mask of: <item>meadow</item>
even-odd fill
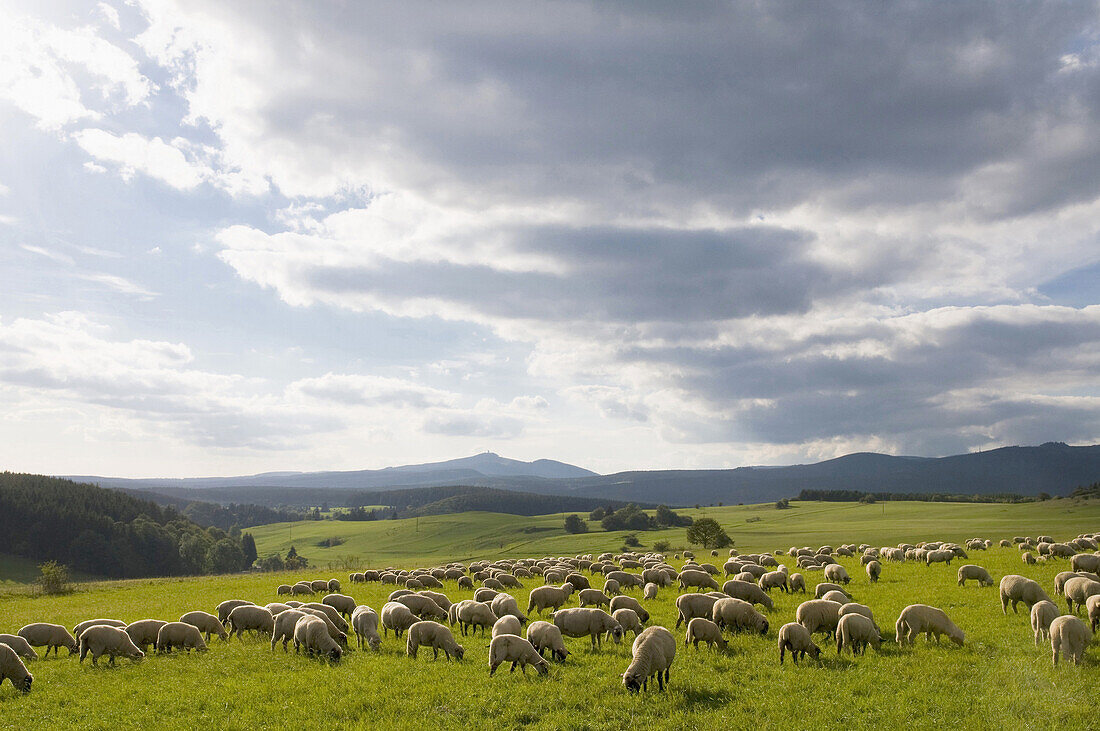
[[[464,662],[433,661],[429,652],[412,661],[391,633],[378,652],[353,651],[338,666],[275,650],[261,639],[212,643],[209,653],[150,657],[97,668],[64,656],[30,663],[35,689],[24,697],[7,684],[0,690],[0,727],[35,728],[59,722],[87,728],[257,728],[531,727],[536,728],[677,728],[725,726],[891,728],[921,726],[995,728],[1093,727],[1096,713],[1088,699],[1100,676],[1092,648],[1082,666],[1051,667],[1050,644],[1035,647],[1026,613],[1002,615],[995,587],[956,586],[956,566],[884,563],[881,582],[871,585],[857,559],[841,559],[854,579],[849,587],[856,601],[869,605],[888,635],[901,608],[917,601],[942,607],[968,635],[964,647],[920,641],[910,649],[885,641],[880,652],[839,656],[821,635],[822,660],[778,664],[775,634],[807,596],[774,593],[768,636],[735,635],[725,652],[679,647],[667,692],[625,693],[619,677],[630,661],[629,640],[592,652],[588,638],[565,640],[573,654],[544,677],[503,672],[488,677],[486,638],[455,636],[467,648]],[[809,503],[781,512],[768,505],[708,508],[705,515],[719,519],[744,551],[849,542],[889,545],[907,541],[1047,533],[1063,538],[1100,528],[1100,506],[1054,501],[1030,505],[905,504],[869,505]],[[621,548],[622,534],[564,535],[560,516],[525,517],[467,514],[409,521],[334,525],[347,542],[330,550],[308,546],[311,540],[331,537],[333,522],[294,524],[294,545],[317,564],[339,555],[360,554],[369,565],[432,565],[452,559],[566,555]],[[349,584],[346,574],[318,568],[291,573],[88,583],[65,597],[38,597],[23,589],[0,588],[0,632],[12,632],[32,620],[69,625],[91,617],[174,619],[193,608],[211,611],[225,598],[243,598],[262,604],[277,600],[276,586],[304,578],[338,578],[357,601],[380,609],[393,586]],[[1054,574],[1069,568],[1066,560],[1025,567],[1016,548],[971,552],[969,562],[985,566],[996,578],[1016,572],[1038,579],[1052,595]],[[675,588],[665,588],[648,606],[653,623],[675,628]],[[286,525],[255,530],[260,551],[284,550]],[[662,537],[682,545],[684,530],[638,534],[645,546]],[[529,590],[542,581],[529,581],[512,593],[525,609]],[[447,581],[445,592],[454,601],[473,596]],[[810,590],[819,576],[807,572]]]

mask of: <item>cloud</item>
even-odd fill
[[[41,247],[25,244],[19,246],[26,251],[39,255],[61,264],[72,265],[75,263],[72,257],[63,253],[49,250]]]
[[[135,133],[128,133],[118,136],[100,129],[88,128],[74,134],[74,140],[87,152],[101,162],[109,162],[117,165],[123,178],[129,180],[137,173],[142,173],[181,190],[190,190],[201,184],[209,171],[189,161],[180,149],[163,141],[159,138],[147,139]]]

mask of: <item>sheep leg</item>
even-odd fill
[[[438,660],[438,654],[439,648],[437,647],[433,647],[433,659]],[[449,653],[447,653],[447,656],[449,660]]]
[[[490,677],[494,674],[500,663],[494,663],[496,664],[491,663],[490,666]]]

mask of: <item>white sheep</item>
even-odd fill
[[[1081,571],[1085,571],[1093,573],[1100,573],[1100,555],[1094,554],[1075,554],[1071,559],[1071,568],[1074,572]]]
[[[46,651],[43,657],[47,658],[52,649],[56,657],[60,647],[65,647],[71,656],[80,649],[77,640],[66,628],[60,625],[47,623],[33,623],[24,626],[16,633],[34,647],[47,647]]]
[[[94,625],[84,630],[79,636],[80,653],[79,658],[81,663],[90,652],[92,656],[92,664],[97,665],[98,658],[104,654],[108,654],[110,658],[110,664],[114,666],[116,657],[121,656],[136,661],[145,657],[145,653],[133,644],[130,638],[123,629],[106,625]]]
[[[832,590],[819,597],[824,600],[834,601],[843,605],[844,604],[849,602],[850,600],[849,596],[840,591]]]
[[[187,651],[194,649],[198,652],[206,652],[208,648],[199,629],[191,624],[183,622],[169,622],[160,627],[156,640],[156,649],[158,653],[166,653],[177,647]]]
[[[731,597],[743,600],[752,604],[759,604],[770,610],[774,608],[774,603],[770,596],[755,583],[736,579],[733,579],[724,583],[721,591]]]
[[[1060,613],[1056,605],[1050,601],[1045,600],[1036,603],[1032,606],[1030,618],[1036,646],[1040,644],[1041,640],[1049,639],[1049,627],[1051,623]]]
[[[946,636],[958,645],[962,646],[965,638],[963,631],[954,624],[942,609],[923,604],[912,604],[903,609],[896,623],[896,635],[898,645],[913,644],[919,634],[924,633],[929,640],[934,636],[938,643],[941,634]]]
[[[872,559],[866,563],[865,569],[871,583],[876,583],[879,579],[881,572],[881,565],[879,561]]]
[[[802,602],[796,610],[796,622],[804,627],[812,634],[819,632],[826,632],[831,636],[835,635],[836,628],[839,621],[839,612],[842,605],[838,602],[820,599],[815,599]]]
[[[399,602],[391,601],[383,605],[381,612],[381,621],[384,636],[389,629],[395,632],[396,637],[400,638],[403,633],[419,620],[405,604]]]
[[[450,629],[439,623],[428,620],[417,622],[409,628],[406,647],[407,656],[416,659],[419,646],[432,647],[434,659],[438,659],[438,651],[443,650],[448,661],[453,656],[455,660],[462,661],[464,654],[464,648],[456,642]],[[514,617],[507,617],[514,621],[518,624]]]
[[[655,582],[648,582],[643,589],[643,598],[647,600],[656,599],[659,587]]]
[[[818,583],[815,589],[815,598],[821,599],[822,598],[831,591],[837,591],[843,594],[847,599],[851,599],[851,594],[843,587],[835,583],[829,582]]]
[[[309,616],[315,616],[303,611],[294,609],[290,609],[277,615],[275,618],[270,646],[273,652],[280,641],[282,641],[284,652],[288,650],[288,642],[293,640],[294,629],[298,621]]]
[[[570,653],[564,644],[561,632],[554,624],[544,621],[537,621],[528,626],[526,634],[528,640],[541,656],[545,650],[551,650],[551,657],[563,663]]]
[[[447,613],[441,607],[428,597],[416,593],[404,595],[393,600],[408,607],[410,611],[420,619],[431,619],[437,621],[445,621],[447,618]]]
[[[490,604],[490,608],[497,617],[512,616],[516,618],[522,625],[527,623],[528,617],[521,612],[515,599],[510,594],[502,593],[494,597]]]
[[[872,620],[862,614],[850,613],[839,616],[837,630],[837,653],[840,654],[844,648],[849,648],[853,654],[863,654],[868,644],[877,651],[880,649],[881,635],[878,628]]]
[[[372,650],[378,650],[381,644],[381,639],[377,633],[377,629],[379,620],[378,615],[372,608],[366,605],[358,605],[352,614],[351,624],[356,634],[358,646],[362,648],[365,641]]]
[[[648,622],[650,618],[650,613],[642,606],[638,600],[628,596],[621,595],[613,598],[610,603],[609,610],[612,614],[619,609],[630,609],[634,611],[642,623]]]
[[[1010,601],[1014,612],[1018,612],[1017,603],[1024,602],[1029,608],[1039,601],[1051,601],[1049,597],[1037,582],[1023,576],[1010,574],[1003,577],[999,585],[999,590],[1003,613],[1007,614],[1007,609]]]
[[[255,605],[250,601],[238,599],[232,599],[221,602],[217,605],[216,609],[218,613],[218,620],[224,624],[227,622],[229,614],[238,606]]]
[[[321,602],[326,605],[333,607],[336,611],[345,616],[349,619],[356,606],[356,602],[352,597],[341,594],[334,593],[329,594],[322,598]]]
[[[634,633],[635,637],[644,629],[643,623],[636,612],[632,608],[620,607],[611,612],[613,619],[618,622],[623,629],[624,633],[629,631]]]
[[[709,588],[717,591],[719,587],[717,583],[708,572],[696,569],[685,569],[679,573],[680,590],[682,591],[687,588],[696,588],[698,589]]]
[[[128,625],[125,630],[135,645],[145,652],[147,646],[156,645],[158,634],[160,630],[167,622],[161,620],[151,619],[147,619],[134,622]]]
[[[0,645],[0,685],[6,680],[10,680],[14,687],[25,694],[30,692],[33,680],[33,676],[27,671],[26,667],[15,651],[6,645]]]
[[[1086,605],[1087,615],[1090,622],[1091,629],[1095,633],[1100,625],[1100,595],[1092,595],[1086,601]]]
[[[732,631],[748,630],[757,632],[763,635],[767,633],[769,625],[768,620],[748,602],[736,598],[728,597],[716,601],[712,608],[712,621],[721,628]]]
[[[679,629],[681,623],[687,622],[696,617],[704,617],[709,618],[714,604],[717,599],[726,597],[727,595],[715,592],[704,594],[695,593],[680,595],[675,602],[678,613],[676,628]]]
[[[1051,623],[1049,632],[1052,650],[1052,662],[1055,667],[1058,663],[1059,655],[1063,654],[1073,660],[1074,665],[1078,665],[1083,657],[1085,651],[1092,639],[1092,632],[1084,622],[1075,616],[1063,615],[1054,619]]]
[[[647,689],[649,678],[653,676],[657,678],[659,690],[663,691],[665,686],[669,681],[670,667],[674,660],[676,652],[676,642],[671,632],[663,627],[655,626],[647,629],[637,636],[632,646],[632,660],[622,677],[623,685],[629,692],[634,693]]]
[[[727,648],[728,642],[723,636],[720,627],[711,620],[701,617],[695,617],[688,622],[684,641],[686,647],[690,642],[697,650],[699,642],[706,642],[712,649],[719,647],[723,649]]]
[[[491,633],[491,637],[495,637],[502,634],[510,634],[522,636],[522,625],[518,619],[510,614],[499,618],[494,624]]]
[[[846,584],[850,583],[850,578],[845,568],[838,564],[830,564],[824,568],[824,575],[830,582]]]
[[[235,634],[240,641],[245,631],[251,631],[261,635],[270,635],[274,627],[274,616],[266,608],[253,605],[239,605],[230,612],[226,621],[226,627],[231,634]]]
[[[559,586],[543,586],[532,589],[529,595],[529,605],[527,609],[528,615],[534,610],[541,615],[544,609],[549,608],[556,610],[566,603],[574,588],[572,584],[567,582]]]
[[[528,640],[515,635],[501,635],[492,639],[489,648],[489,659],[490,677],[494,674],[497,668],[505,662],[511,662],[510,672],[514,672],[517,663],[525,676],[527,665],[532,665],[540,675],[547,675],[549,667],[547,662]]]
[[[1074,577],[1067,580],[1063,587],[1063,591],[1068,609],[1071,613],[1076,614],[1090,596],[1100,594],[1100,583],[1084,577]]]
[[[790,592],[793,593],[797,590],[803,593],[807,592],[804,575],[796,572],[790,575],[789,580],[790,588]]]
[[[774,588],[779,588],[786,593],[790,592],[789,585],[789,578],[786,572],[777,569],[777,571],[769,572],[761,576],[758,582],[758,586],[763,590],[767,592]]]
[[[78,640],[83,631],[93,626],[108,626],[123,629],[126,627],[126,623],[120,620],[99,618],[101,619],[96,619],[86,620],[78,624],[74,627],[73,634]]]
[[[463,635],[466,635],[469,628],[480,628],[482,636],[487,629],[491,630],[498,618],[488,605],[470,600],[465,600],[457,604],[456,615]]]
[[[296,655],[303,646],[308,656],[327,654],[332,662],[338,662],[342,656],[342,649],[332,638],[325,623],[320,617],[312,616],[306,616],[297,621],[294,631],[294,640]]]
[[[205,641],[209,642],[212,634],[216,634],[222,641],[227,641],[229,636],[222,623],[213,615],[204,611],[198,610],[186,613],[180,617],[178,621],[186,623],[196,627],[199,631],[203,633]]]
[[[959,567],[957,574],[957,582],[959,586],[964,586],[967,580],[976,580],[980,586],[992,586],[994,582],[990,574],[985,568],[976,565],[968,564]]]
[[[316,602],[302,604],[300,608],[306,608],[316,610],[324,613],[328,620],[341,632],[346,632],[349,628],[349,624],[335,608],[327,604]]]
[[[794,622],[782,625],[778,634],[778,647],[780,655],[780,663],[783,664],[785,651],[790,651],[794,662],[797,663],[800,658],[804,658],[807,653],[817,660],[820,654],[820,649],[812,640],[811,632],[801,624]]]
[[[601,609],[591,608],[573,608],[556,611],[551,617],[554,624],[565,636],[576,638],[590,636],[593,649],[598,649],[602,644],[602,639],[605,634],[609,634],[612,640],[617,644],[621,642],[624,634],[623,628],[611,615]]]
[[[38,655],[26,639],[17,635],[7,634],[0,634],[0,643],[9,647],[19,656],[24,659],[31,660],[38,660]]]

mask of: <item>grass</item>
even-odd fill
[[[36,678],[33,693],[21,697],[7,683],[0,691],[0,727],[33,728],[55,718],[86,728],[300,728],[304,726],[365,728],[460,727],[603,728],[640,727],[685,728],[721,726],[891,728],[916,726],[1014,728],[1092,727],[1094,713],[1089,698],[1100,677],[1092,649],[1083,666],[1051,668],[1049,645],[1035,648],[1025,613],[1001,615],[996,588],[957,587],[955,567],[885,563],[881,582],[870,585],[856,560],[840,559],[852,575],[854,599],[871,606],[885,631],[906,604],[921,601],[943,607],[968,634],[965,647],[924,643],[902,649],[891,643],[856,659],[824,646],[822,662],[779,666],[774,635],[806,596],[777,594],[768,637],[734,636],[726,653],[679,647],[668,692],[628,696],[618,678],[629,662],[629,642],[590,652],[588,640],[565,640],[574,655],[544,678],[503,672],[488,678],[486,640],[457,637],[468,649],[463,663],[405,658],[403,643],[389,636],[379,652],[353,652],[337,667],[276,651],[260,640],[214,642],[209,653],[160,657],[95,668],[64,657],[30,664]],[[708,509],[707,516],[719,518],[744,549],[866,540],[875,545],[928,538],[1003,537],[1044,532],[1063,537],[1100,526],[1100,508],[1059,501],[1021,506],[985,505],[887,504],[885,518],[879,506],[804,503],[786,512],[747,507]],[[211,611],[223,599],[239,596],[261,604],[276,600],[275,586],[301,578],[329,578],[334,572],[314,569],[292,574],[138,580],[83,584],[74,595],[37,598],[13,589],[0,594],[0,632],[9,632],[32,620],[69,625],[90,617],[173,619],[196,607]],[[344,554],[365,549],[373,564],[431,565],[458,556],[574,554],[600,544],[617,549],[621,535],[558,535],[550,530],[525,534],[522,528],[560,525],[560,517],[522,518],[469,514],[420,520],[420,534],[408,520],[365,525],[334,551]],[[1017,550],[995,548],[969,557],[995,574],[1020,573],[1036,578],[1052,593],[1054,576],[1068,561],[1025,567]],[[675,627],[674,590],[665,590],[648,605],[653,624]],[[393,586],[344,584],[344,591],[379,610]],[[325,549],[315,549],[296,523],[295,542],[302,553],[323,561]],[[257,542],[270,550],[281,545],[277,527]],[[447,581],[446,592],[454,601],[473,596]],[[533,580],[513,593],[524,608]],[[745,518],[759,514],[762,521],[741,526]],[[331,523],[316,535],[331,535]]]

